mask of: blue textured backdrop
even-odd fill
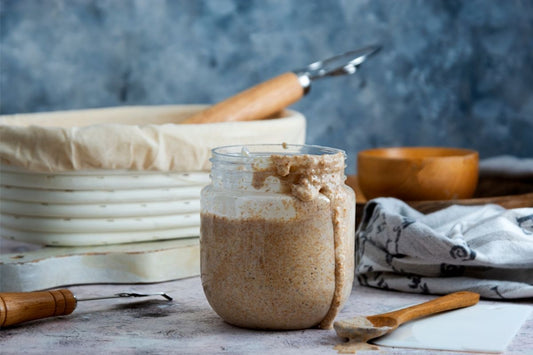
[[[16,0],[1,2],[1,113],[28,112],[139,104],[214,103],[256,83],[322,58],[371,43],[381,43],[385,49],[354,76],[316,82],[310,94],[293,107],[308,117],[308,142],[344,148],[353,159],[358,150],[378,146],[413,145],[445,145],[469,147],[479,150],[482,157],[504,154],[533,157],[533,1],[525,0],[419,0],[326,0],[320,1],[288,0],[140,0],[136,1],[116,0]]]

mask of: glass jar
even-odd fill
[[[211,184],[203,189],[201,195],[201,231],[200,236],[202,285],[208,301],[217,314],[230,324],[243,327],[261,329],[303,329],[317,326],[330,329],[336,315],[349,296],[353,284],[354,270],[355,194],[344,182],[345,155],[343,151],[320,146],[279,144],[218,147],[212,151]]]

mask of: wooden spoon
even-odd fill
[[[370,316],[358,316],[351,319],[338,321],[334,323],[334,328],[338,336],[349,339],[350,341],[364,343],[372,339],[382,336],[391,332],[405,322],[441,312],[475,305],[479,300],[480,295],[476,293],[464,291],[449,294],[424,303],[387,313]]]

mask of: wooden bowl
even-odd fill
[[[377,197],[395,197],[407,201],[438,200],[446,200],[471,198],[475,191],[478,179],[478,153],[472,150],[455,148],[433,147],[397,147],[393,148],[382,148],[366,150],[359,152],[357,161],[359,185],[367,200]]]

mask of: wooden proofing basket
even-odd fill
[[[305,118],[299,113],[287,110],[275,118],[256,121],[201,124],[178,124],[182,120],[206,106],[183,105],[179,106],[126,107],[4,116],[0,116],[0,229],[0,235],[5,238],[38,244],[68,246],[100,245],[195,237],[199,235],[200,190],[209,183],[210,149],[219,146],[237,144],[268,143],[305,144]]]

